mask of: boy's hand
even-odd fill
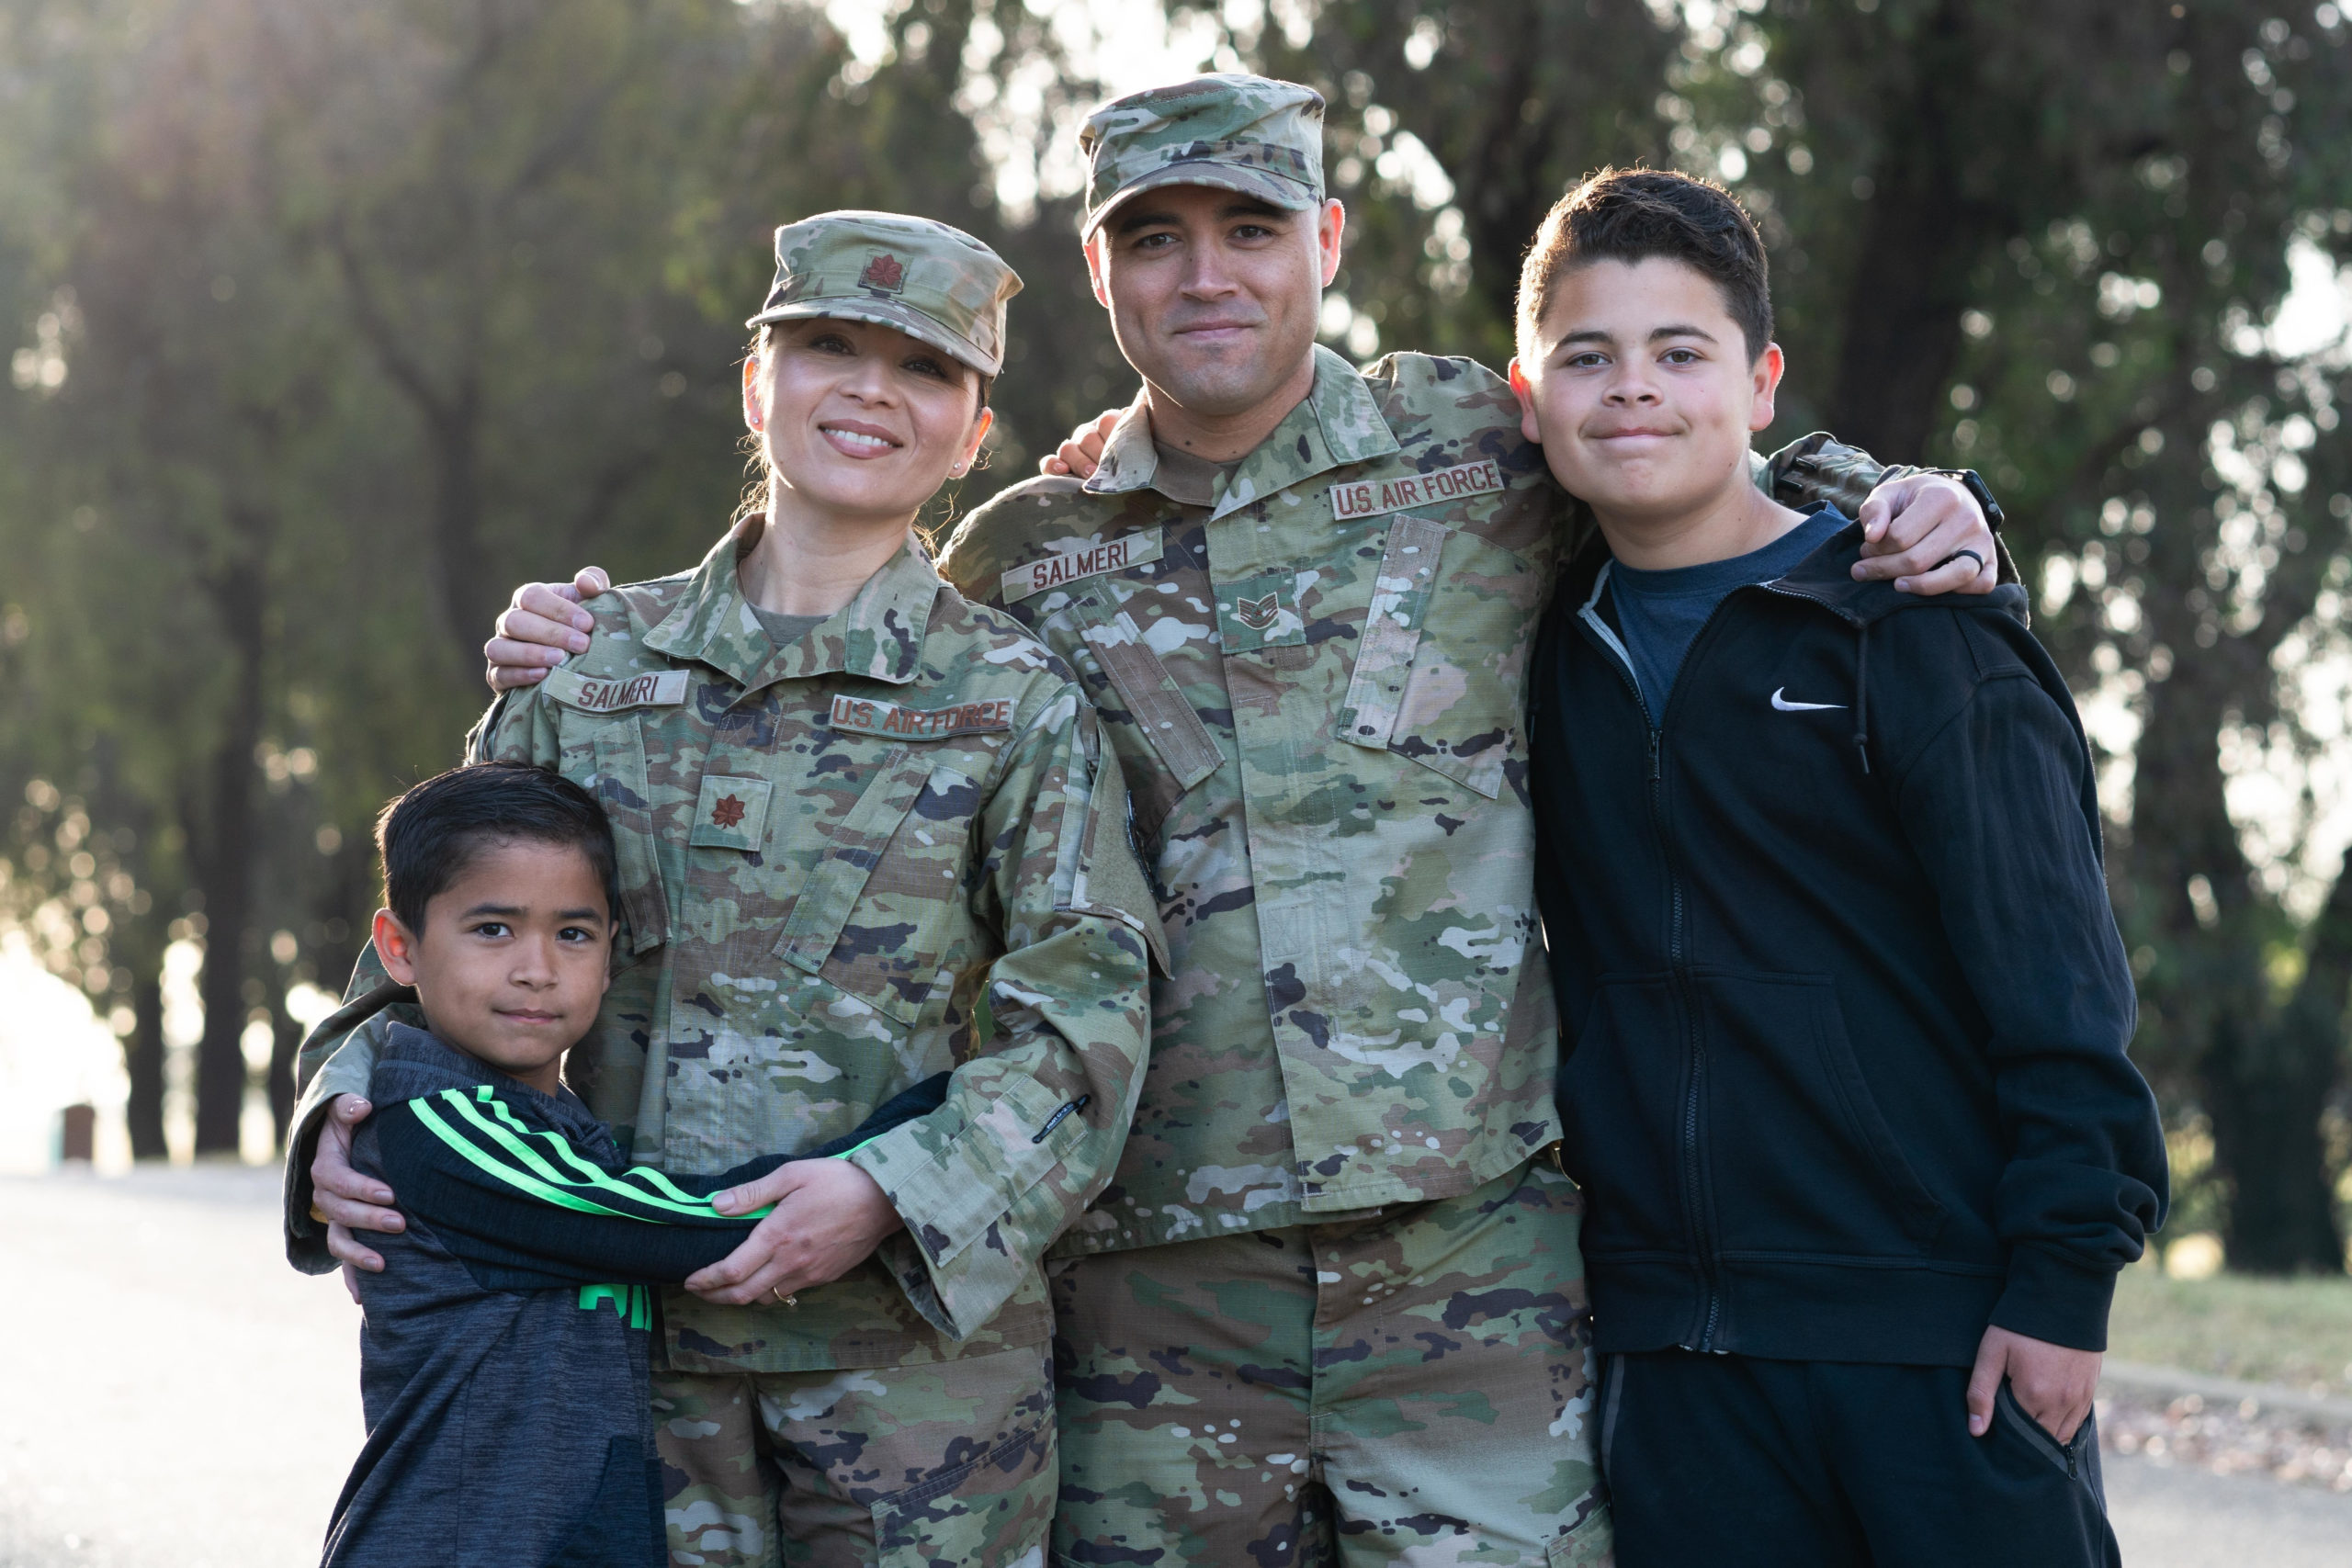
[[[362,1097],[347,1094],[335,1096],[329,1103],[327,1116],[321,1127],[311,1171],[313,1185],[312,1217],[329,1221],[328,1246],[329,1254],[349,1267],[379,1273],[385,1268],[381,1257],[355,1239],[355,1229],[396,1234],[405,1230],[405,1219],[390,1205],[396,1199],[389,1187],[358,1172],[350,1163],[352,1129],[370,1113],[373,1106]]]
[[[870,1256],[880,1241],[904,1225],[877,1183],[861,1168],[840,1158],[821,1158],[791,1162],[763,1178],[718,1195],[713,1204],[721,1213],[741,1214],[772,1202],[776,1205],[730,1256],[686,1279],[685,1288],[706,1300],[720,1304],[747,1305],[794,1295],[798,1290],[836,1280]]]
[[[1856,581],[1893,580],[1896,590],[1929,597],[1953,592],[1973,594],[1989,593],[1998,583],[1997,556],[1992,532],[1975,498],[1959,482],[1942,475],[1915,474],[1882,484],[1872,491],[1859,512],[1864,533],[1863,558],[1852,570]]]
[[[2092,1407],[2102,1359],[2100,1352],[2068,1348],[1994,1326],[1987,1329],[1981,1342],[1965,1397],[1971,1435],[1982,1438],[1990,1430],[1997,1390],[2006,1377],[2020,1408],[2062,1444],[2071,1441]]]
[[[484,646],[487,682],[494,693],[536,684],[568,654],[586,651],[594,620],[580,604],[609,590],[609,576],[599,567],[582,568],[571,583],[526,583],[515,591],[508,609],[496,619],[493,637]]]
[[[1091,478],[1096,471],[1109,435],[1125,411],[1113,410],[1101,413],[1092,421],[1077,427],[1055,452],[1040,459],[1039,473],[1053,477],[1075,477],[1082,480]]]

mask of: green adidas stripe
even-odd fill
[[[462,1119],[480,1129],[481,1134],[518,1160],[542,1182],[569,1190],[586,1189],[616,1201],[635,1204],[681,1217],[702,1219],[757,1219],[772,1211],[773,1204],[735,1216],[719,1215],[707,1199],[684,1193],[663,1175],[645,1167],[633,1167],[617,1178],[581,1157],[559,1134],[534,1131],[523,1125],[505,1102],[485,1092],[476,1098],[503,1127],[483,1118],[475,1102],[469,1102],[458,1089],[448,1089],[441,1094]],[[502,1166],[469,1153],[469,1157],[487,1171],[503,1175]],[[581,1173],[576,1177],[567,1176],[548,1162],[548,1154]],[[646,1223],[662,1223],[658,1215],[627,1214]],[[656,1184],[675,1198],[644,1190]],[[532,1145],[545,1145],[544,1153]]]
[[[419,1122],[469,1162],[498,1180],[548,1202],[579,1212],[613,1217],[630,1217],[538,1179],[528,1172],[492,1158],[455,1128],[448,1125],[424,1098],[407,1101]]]

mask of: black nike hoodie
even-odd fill
[[[2154,1098],[2125,1054],[2136,1019],[2132,982],[2107,899],[2093,767],[2068,690],[2026,625],[2024,591],[2012,583],[1987,596],[1924,598],[1851,580],[1860,526],[1846,527],[1782,579],[1733,591],[1690,644],[1658,726],[1649,723],[1614,624],[1600,540],[1573,561],[1540,637],[1532,685],[1532,788],[1539,821],[1538,891],[1563,1023],[1564,1164],[1589,1195],[1584,1247],[1603,1353],[1681,1347],[1770,1358],[1969,1366],[1987,1323],[2072,1348],[2102,1349],[2116,1271],[2139,1257],[2167,1201],[2165,1148]]]

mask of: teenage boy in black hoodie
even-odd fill
[[[1860,529],[1830,508],[1789,512],[1748,482],[1748,436],[1770,423],[1780,374],[1760,241],[1744,211],[1721,189],[1672,173],[1600,174],[1550,213],[1525,264],[1513,383],[1554,474],[1597,515],[1600,536],[1573,561],[1538,646],[1532,692],[1540,898],[1569,1048],[1560,1081],[1566,1166],[1590,1196],[1584,1247],[1607,1373],[1600,1439],[1625,1565],[2113,1563],[2090,1414],[2115,1273],[2137,1257],[2165,1205],[2165,1151],[2154,1100],[2124,1053],[2135,1021],[2132,984],[2106,897],[2093,768],[2066,686],[2026,628],[2023,590],[1929,600],[1853,579]]]

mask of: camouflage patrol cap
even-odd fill
[[[777,270],[765,303],[747,326],[816,317],[864,321],[893,328],[945,352],[988,377],[1000,373],[1005,345],[1007,301],[1023,287],[1021,279],[990,247],[958,229],[923,218],[875,211],[840,210],[818,215],[775,230]]]
[[[1313,209],[1323,200],[1322,148],[1323,96],[1309,87],[1261,76],[1220,73],[1133,94],[1107,104],[1090,117],[1080,133],[1081,149],[1090,160],[1091,175],[1082,232],[1091,236],[1117,205],[1141,191],[1174,185],[1209,186],[1251,195],[1289,211]]]

